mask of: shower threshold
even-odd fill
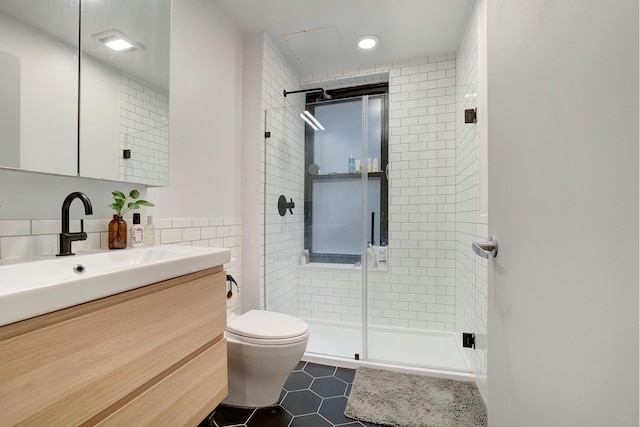
[[[456,379],[466,379],[473,380],[475,376],[465,355],[456,340],[454,332],[426,330],[380,326],[370,326],[368,337],[369,347],[368,360],[355,360],[355,354],[361,355],[362,343],[362,333],[359,324],[304,318],[310,328],[311,334],[303,360],[319,363],[329,363],[337,366],[351,368],[362,366],[378,367],[403,372],[419,373]]]

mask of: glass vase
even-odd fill
[[[109,249],[125,249],[127,246],[127,225],[124,219],[120,216],[114,214],[112,219],[109,224],[108,229],[108,239]]]

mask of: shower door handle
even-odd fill
[[[489,258],[490,253],[494,257],[496,257],[498,253],[498,242],[492,235],[487,243],[475,243],[477,242],[472,243],[472,248],[475,253],[480,256],[484,258]]]

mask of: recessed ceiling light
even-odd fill
[[[119,51],[132,48],[134,46],[131,44],[123,39],[115,39],[104,43],[106,46],[114,50],[115,51]]]
[[[92,35],[93,38],[103,43],[112,50],[119,52],[128,52],[136,50],[143,50],[144,46],[128,37],[127,37],[121,32],[115,29],[111,29],[106,31]]]
[[[367,50],[371,49],[377,45],[379,41],[378,37],[374,35],[365,35],[360,37],[359,37],[357,41],[358,46],[360,49]]]

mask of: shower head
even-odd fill
[[[316,100],[316,102],[331,100],[334,98],[323,90],[322,92]]]

